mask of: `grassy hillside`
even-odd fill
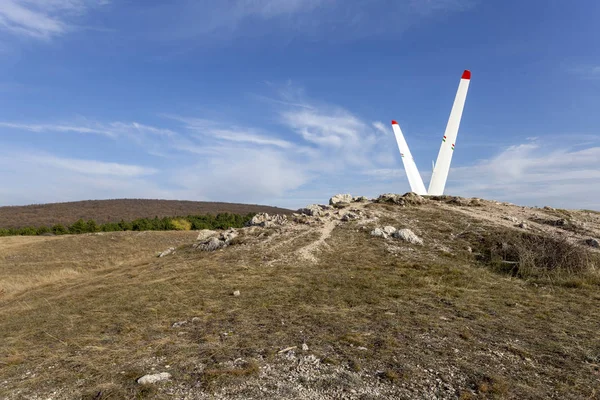
[[[272,228],[244,228],[231,246],[213,253],[193,249],[194,232],[111,233],[79,236],[0,238],[0,399],[126,398],[191,399],[333,398],[530,399],[597,399],[600,375],[598,250],[580,244],[587,236],[600,234],[600,215],[570,211],[569,220],[585,224],[585,233],[567,230],[563,226],[533,221],[556,218],[556,212],[481,202],[475,207],[429,200],[423,204],[404,207],[392,204],[356,204],[319,218],[298,217],[298,222]],[[529,255],[536,257],[552,246],[530,245],[530,237],[541,237],[562,247],[575,258],[536,265],[526,264]],[[371,229],[387,225],[410,229],[424,241],[423,245],[371,236]],[[155,372],[170,372],[172,380],[157,385],[138,385],[136,378]],[[178,247],[174,255],[156,259],[156,252],[171,246]],[[508,217],[528,221],[524,229]],[[352,207],[357,218],[343,217]]]
[[[133,199],[119,199],[117,200],[100,200],[20,206],[0,207],[0,228],[16,228],[46,226],[50,227],[56,224],[70,225],[80,219],[85,221],[93,220],[99,224],[111,222],[130,221],[140,218],[168,217],[194,215],[228,213],[244,215],[250,213],[265,212],[269,213],[290,214],[291,210],[261,205],[209,202]]]

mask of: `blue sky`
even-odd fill
[[[600,35],[600,2],[589,0],[573,2],[555,0],[503,1],[463,0],[219,0],[144,0],[0,0],[0,206],[106,198],[157,198],[262,203],[294,208],[326,200],[338,191],[368,196],[409,190],[389,121],[398,119],[427,185],[462,71],[469,68],[473,75],[446,193],[495,199],[529,205],[600,209],[600,52],[596,43]]]

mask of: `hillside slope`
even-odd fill
[[[229,203],[164,200],[132,199],[118,199],[116,200],[96,200],[62,203],[43,204],[37,205],[0,207],[0,228],[12,228],[50,226],[57,224],[70,225],[80,219],[87,220],[93,219],[100,224],[111,222],[130,221],[139,218],[169,217],[206,214],[230,213],[239,214],[257,213],[264,212],[269,213],[290,214],[291,210],[262,205]]]
[[[197,242],[195,232],[126,232],[54,237],[0,237],[0,377],[0,399],[115,399],[126,398],[191,399],[336,398],[359,399],[494,399],[581,399],[598,398],[600,377],[600,308],[599,252],[592,238],[600,238],[600,213],[526,208],[496,202],[445,197],[425,199],[409,194],[334,207],[314,206],[285,219],[255,220],[268,226],[252,226],[229,234],[228,246],[216,251],[202,251],[205,242],[225,243],[215,237]],[[163,372],[172,376],[165,382],[145,386],[135,382],[143,375]],[[385,226],[411,230],[384,237]],[[178,247],[174,253],[158,259],[156,253],[168,247]]]

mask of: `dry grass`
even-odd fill
[[[394,243],[403,250],[392,255],[387,241],[372,237],[353,222],[338,226],[317,254],[317,262],[307,262],[294,252],[321,237],[308,231],[274,232],[267,238],[249,234],[235,246],[213,253],[202,253],[182,247],[172,256],[158,259],[152,257],[167,243],[129,250],[131,233],[120,234],[109,249],[124,261],[86,268],[85,273],[0,299],[0,398],[27,398],[61,389],[61,398],[172,398],[167,392],[183,386],[196,393],[259,380],[259,367],[266,363],[277,365],[279,350],[304,343],[325,363],[380,379],[382,385],[410,397],[424,397],[439,379],[457,398],[573,399],[597,397],[600,357],[597,331],[600,318],[598,286],[588,285],[573,288],[551,285],[536,285],[484,268],[466,249],[468,232],[489,229],[456,214],[430,206],[405,208],[376,204],[368,207],[371,212],[388,210],[381,222],[412,229],[426,241],[423,247]],[[63,246],[63,254],[75,257],[85,248],[90,259],[101,260],[109,242],[102,236],[84,236],[85,246],[74,236],[57,238],[51,246]],[[134,380],[154,368],[172,372],[174,381],[154,388],[138,386]],[[36,259],[39,247],[29,245],[11,249],[13,256]],[[2,277],[19,273],[10,259],[0,257]],[[321,380],[321,385],[356,385],[348,377],[344,382]],[[170,327],[175,321],[189,320],[199,318],[178,329]],[[165,238],[194,232],[160,232]],[[246,398],[262,398],[255,391]],[[235,290],[242,292],[238,298],[230,294]]]

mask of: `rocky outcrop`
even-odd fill
[[[370,200],[367,197],[363,196],[352,197],[352,202],[367,202]]]
[[[223,248],[227,247],[239,234],[235,229],[230,229],[230,230],[223,232],[217,237],[211,237],[207,239],[202,240],[194,244],[192,247],[198,249],[202,251],[214,251]]]
[[[214,236],[218,236],[218,232],[211,230],[205,229],[200,231],[196,240],[197,241],[204,241]]]
[[[270,215],[267,213],[260,213],[256,215],[249,221],[248,226],[272,227],[285,225],[288,221],[287,216],[283,215]]]
[[[376,201],[376,202],[381,203],[390,203],[404,206],[409,205],[418,205],[423,204],[426,200],[421,196],[412,192],[410,192],[403,195],[390,193],[380,195]]]
[[[309,216],[315,217],[319,217],[324,216],[331,208],[330,206],[326,206],[315,204],[313,204],[298,210],[298,213]]]
[[[339,203],[347,204],[352,203],[353,199],[352,195],[348,194],[338,194],[330,198],[329,203],[329,204],[333,206],[341,204]]]

